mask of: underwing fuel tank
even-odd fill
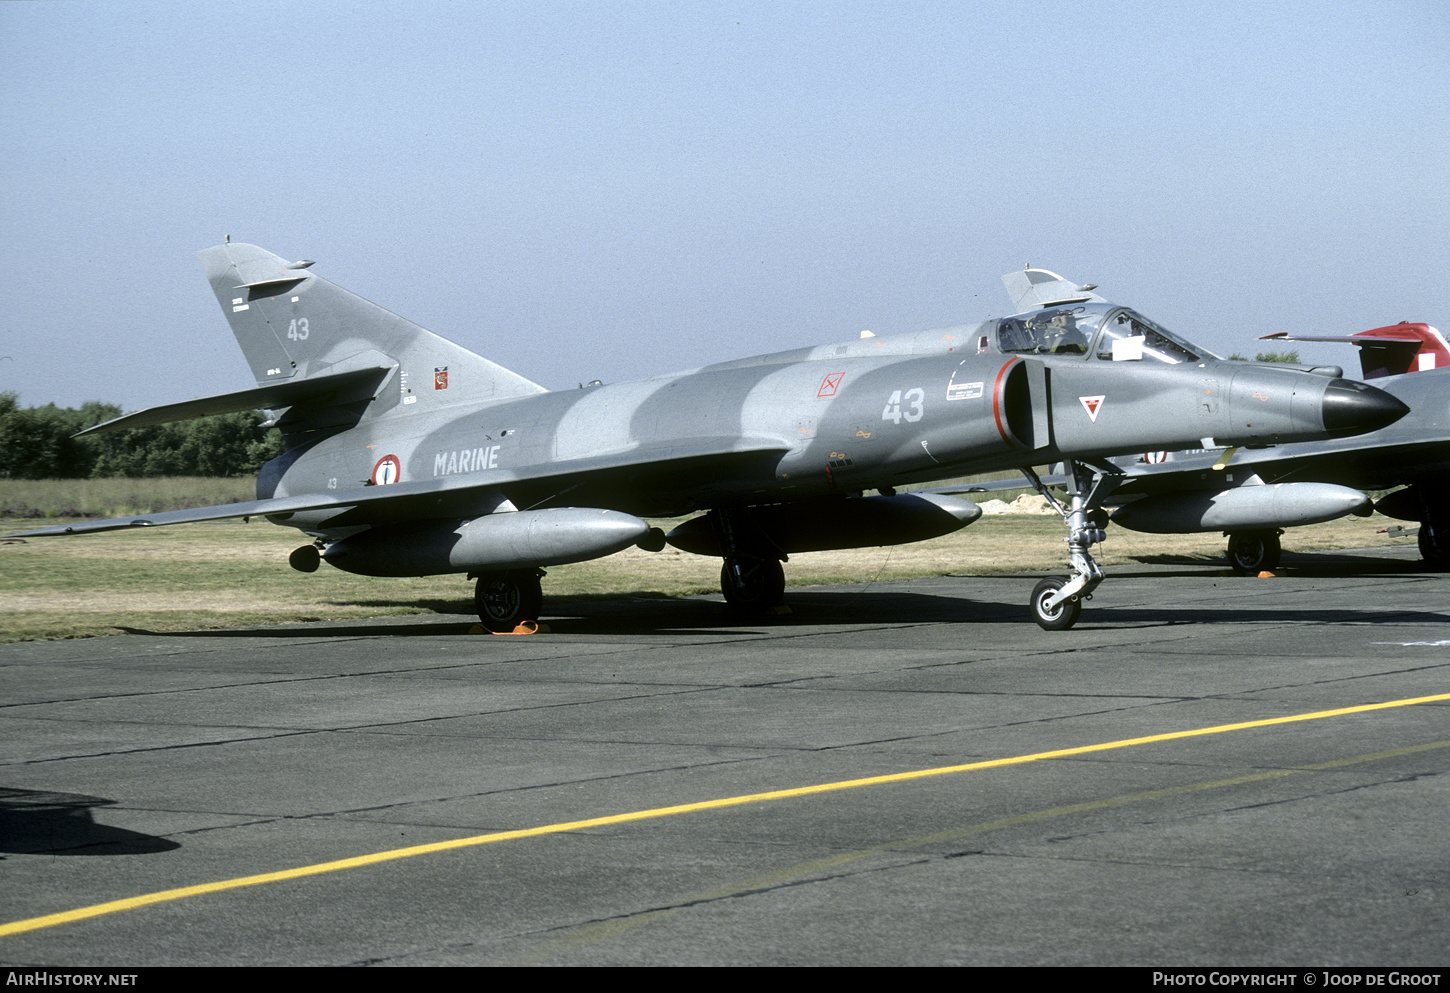
[[[755,507],[747,510],[751,523],[760,529],[774,549],[789,554],[812,551],[891,545],[926,540],[956,531],[977,520],[982,509],[968,500],[933,493],[909,493],[890,496],[860,497]],[[667,535],[669,544],[696,555],[722,556],[719,539],[708,515],[686,521]]]
[[[1113,522],[1135,531],[1164,534],[1265,529],[1321,523],[1351,514],[1368,515],[1371,505],[1369,497],[1355,489],[1334,484],[1301,482],[1244,486],[1217,492],[1178,493],[1149,496],[1121,507],[1110,516]]]
[[[637,517],[616,511],[586,508],[559,508],[534,511],[500,512],[471,520],[380,526],[332,543],[322,557],[338,569],[367,576],[404,577],[463,572],[487,572],[571,563],[605,556],[634,545],[649,532],[649,525]]]

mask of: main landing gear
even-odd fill
[[[722,592],[731,611],[740,617],[753,619],[763,616],[783,602],[785,582],[782,561],[786,557],[750,518],[747,511],[717,509],[709,515],[724,559],[720,579]]]
[[[1433,484],[1427,481],[1412,487],[1419,495],[1421,505],[1420,526],[1417,543],[1425,568],[1432,571],[1450,571],[1450,503],[1438,495],[1444,492],[1443,486]]]
[[[523,622],[537,621],[542,609],[541,578],[546,574],[539,568],[526,568],[478,574],[475,595],[475,606],[482,623],[488,630],[496,632],[512,632]]]
[[[1422,523],[1418,533],[1417,544],[1426,568],[1433,571],[1450,571],[1450,526],[1443,522],[1432,522],[1427,520]]]
[[[1065,579],[1052,578],[1041,580],[1033,591],[1030,604],[1036,623],[1045,630],[1065,630],[1077,623],[1083,603],[1106,576],[1089,553],[1091,546],[1104,540],[1107,515],[1102,504],[1123,479],[1122,471],[1106,461],[1099,466],[1073,461],[1064,466],[1068,482],[1068,504],[1065,508],[1049,491],[1030,466],[1022,470],[1034,487],[1062,517],[1068,528],[1067,544],[1073,574]]]
[[[722,567],[720,582],[726,602],[734,612],[744,616],[759,616],[783,602],[785,579],[781,562],[773,558],[758,558],[742,556],[727,557]]]
[[[1235,574],[1242,576],[1257,576],[1260,572],[1273,570],[1278,564],[1281,555],[1280,530],[1259,530],[1257,531],[1233,532],[1228,535],[1227,555],[1230,567]]]

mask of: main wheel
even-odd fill
[[[539,572],[536,568],[481,574],[476,583],[475,606],[483,626],[494,632],[512,632],[522,621],[536,621],[542,609],[542,592]]]
[[[1046,630],[1065,630],[1071,628],[1080,617],[1082,607],[1081,598],[1073,598],[1062,602],[1051,608],[1047,606],[1047,600],[1068,584],[1067,579],[1049,578],[1039,582],[1032,593],[1031,606],[1035,620],[1039,626]]]
[[[1417,542],[1425,567],[1435,571],[1444,571],[1450,568],[1450,529],[1445,526],[1436,526],[1426,522],[1420,526]]]
[[[1279,536],[1273,531],[1231,532],[1228,543],[1227,554],[1230,567],[1237,575],[1256,575],[1260,572],[1274,569],[1278,564],[1281,551]]]
[[[783,568],[779,560],[772,558],[741,558],[726,559],[721,571],[721,588],[727,603],[736,613],[746,616],[757,616],[780,604],[783,599],[785,582]]]

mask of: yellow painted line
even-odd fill
[[[772,801],[1004,767],[1189,738],[1362,713],[1427,703],[1450,701],[1447,693],[1134,738],[984,761],[737,796],[475,836],[398,849],[285,870],[166,890],[0,925],[0,937],[27,932],[185,898],[330,873],[419,856],[496,843]]]
[[[971,825],[929,835],[890,841],[868,848],[817,859],[679,899],[673,906],[584,925],[568,934],[541,942],[524,958],[495,964],[504,965],[540,965],[567,951],[593,946],[674,914],[686,907],[778,886],[873,857],[902,853],[918,847],[943,845],[974,836],[1076,814],[1114,808],[1152,800],[1274,780],[1314,771],[1326,771],[1450,747],[1450,740],[1430,743],[1290,768],[1140,792],[1040,810]]]

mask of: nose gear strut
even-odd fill
[[[1066,508],[1051,493],[1030,466],[1022,470],[1034,487],[1062,517],[1068,528],[1067,544],[1073,574],[1065,579],[1051,578],[1042,580],[1034,590],[1030,603],[1036,623],[1045,630],[1064,630],[1072,627],[1080,617],[1082,603],[1106,576],[1090,554],[1091,546],[1104,540],[1107,517],[1102,504],[1125,478],[1122,470],[1108,462],[1093,463],[1070,461],[1065,464],[1068,504]]]

